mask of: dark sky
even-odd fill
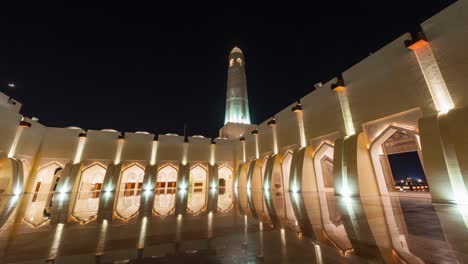
[[[216,136],[224,121],[228,53],[236,44],[245,52],[250,109],[253,122],[260,123],[312,90],[315,83],[328,80],[404,33],[415,30],[418,24],[455,1],[440,0],[382,1],[312,1],[308,4],[294,4],[288,0],[280,4],[265,3],[258,5],[236,1],[221,1],[216,5],[195,5],[163,6],[157,1],[152,5],[128,5],[116,3],[104,6],[74,6],[8,7],[1,10],[0,73],[0,89],[23,103],[23,115],[40,117],[40,122],[48,126],[77,126],[87,129],[111,128],[131,132],[142,130],[154,133],[182,133],[184,122],[188,123],[189,134]],[[8,89],[7,84],[11,79],[18,85],[14,90]]]
[[[404,180],[409,177],[416,179],[421,179],[426,183],[426,178],[417,152],[407,152],[403,153],[388,155],[388,159],[390,164],[393,176],[395,180]]]

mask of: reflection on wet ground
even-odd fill
[[[219,195],[217,190],[189,190],[180,191],[132,192],[114,198],[114,193],[59,193],[52,195],[47,193],[18,196],[0,196],[0,263],[43,263],[47,261],[57,263],[464,263],[468,262],[468,209],[453,205],[432,204],[428,199],[404,197],[368,197],[354,198],[336,197],[329,193],[275,193],[241,189],[234,193],[224,190]]]

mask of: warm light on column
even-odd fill
[[[182,224],[182,218],[183,218],[182,214],[178,214],[176,222],[176,240],[177,242],[181,240]]]
[[[17,129],[16,132],[15,136],[9,151],[8,156],[10,158],[14,157],[16,153],[17,146],[19,142],[19,140],[22,134],[24,127],[20,125]]]
[[[105,244],[106,239],[107,235],[108,225],[108,221],[105,219],[104,219],[101,225],[101,229],[99,234],[97,247],[96,250],[96,255],[99,256],[104,254]]]
[[[287,255],[286,242],[286,240],[285,229],[283,228],[280,229],[281,241],[281,243],[282,257],[284,261]]]
[[[273,147],[273,153],[274,155],[278,154],[278,143],[277,138],[276,121],[274,117],[268,123],[268,124],[272,129]]]
[[[246,161],[246,146],[245,139],[243,136],[240,140],[242,145],[242,158],[244,164]]]
[[[346,89],[344,86],[343,89],[339,89],[337,92],[341,108],[347,136],[350,136],[355,134],[355,130],[354,126],[351,112],[348,100]]]
[[[189,144],[188,146],[188,141],[187,141],[183,143],[183,150],[181,163],[185,166],[187,164],[188,160],[188,150]]]
[[[244,243],[242,244],[247,245],[248,243],[248,219],[247,215],[244,215]]]
[[[441,113],[446,113],[455,107],[451,97],[444,79],[441,73],[437,62],[434,56],[430,43],[423,39],[421,39],[408,46],[408,48],[414,51],[429,90],[437,111]]]
[[[259,131],[255,130],[251,132],[254,137],[255,145],[255,156],[257,160],[258,160],[260,156],[259,151],[258,133],[258,132]]]
[[[81,133],[79,136],[79,139],[73,163],[76,164],[80,163],[81,161],[82,156],[84,149],[86,141],[86,135],[85,133]]]
[[[60,223],[58,223],[56,228],[54,236],[51,247],[49,251],[48,258],[49,260],[56,259],[61,241],[63,230],[64,224]]]
[[[292,108],[292,111],[297,114],[296,115],[297,120],[298,124],[299,133],[300,139],[300,143],[301,147],[306,147],[307,144],[306,139],[304,126],[303,117],[302,107],[300,103],[297,104],[297,105]]]
[[[213,229],[212,231],[213,225],[213,212],[210,211],[208,214],[208,219],[207,230],[208,228],[207,232],[208,238],[211,238],[213,235]]]
[[[114,160],[114,164],[118,165],[121,161],[121,157],[125,140],[123,140],[125,139],[121,136],[120,135],[117,141],[117,145],[116,152]]]
[[[145,215],[142,219],[140,233],[139,232],[138,246],[137,244],[138,249],[142,249],[144,248],[146,235],[147,229],[147,222],[148,220],[146,216]]]
[[[158,145],[158,141],[154,140],[152,143],[151,155],[150,160],[150,165],[152,165],[152,166],[156,164],[157,152]]]
[[[213,140],[210,146],[210,165],[213,166],[216,164],[215,156],[216,146],[215,142]]]

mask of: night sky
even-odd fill
[[[444,0],[374,1],[309,1],[309,5],[284,1],[280,4],[264,3],[258,6],[237,1],[220,1],[215,5],[194,5],[164,6],[155,0],[153,5],[124,5],[117,2],[104,6],[77,6],[3,7],[1,12],[0,71],[0,90],[23,103],[22,113],[29,117],[38,117],[41,123],[48,126],[77,126],[87,129],[100,129],[109,128],[132,132],[144,130],[153,133],[182,133],[185,121],[188,125],[188,133],[215,137],[224,122],[228,53],[235,46],[239,46],[245,53],[250,108],[253,123],[260,123],[312,90],[315,83],[327,81],[406,32],[417,30],[418,24],[455,1]],[[8,81],[14,81],[17,86],[14,90],[7,87]]]
[[[415,180],[420,179],[426,182],[426,178],[417,152],[407,152],[403,153],[388,155],[388,158],[392,172],[395,181],[400,180],[406,180],[406,178],[411,178]]]

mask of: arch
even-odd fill
[[[392,125],[390,125],[382,131],[371,143],[369,149],[379,191],[381,195],[388,195],[389,189],[392,186],[394,186],[393,177],[391,173],[390,166],[387,155],[387,151],[385,151],[383,146],[391,137],[397,133],[408,135],[410,141],[412,141],[408,146],[412,145],[410,149],[405,149],[405,146],[397,146],[397,148],[400,148],[400,152],[394,152],[397,153],[402,153],[416,151],[418,152],[419,158],[422,166],[421,149],[418,131],[416,131],[401,127]],[[392,188],[391,191],[395,191]]]
[[[290,178],[291,166],[293,155],[292,151],[290,151],[288,150],[284,155],[281,162],[282,171],[282,175],[283,181],[284,192],[288,192],[290,188]]]
[[[107,170],[105,166],[100,163],[96,163],[84,168],[81,173],[80,183],[72,214],[78,221],[86,223],[96,218],[99,206],[99,199],[105,175]]]
[[[314,158],[313,156],[317,183],[318,191],[333,191],[333,168],[334,150],[334,146],[327,142],[323,142],[320,146],[315,153]],[[324,163],[324,161],[327,162],[329,163]],[[331,163],[331,168],[329,167]]]
[[[229,64],[230,67],[232,67],[234,63],[234,59],[230,59]]]
[[[171,164],[165,164],[159,169],[157,174],[156,181],[155,197],[153,205],[153,209],[156,214],[161,216],[165,216],[169,215],[174,212],[175,206],[175,196],[176,192],[177,182],[178,169]]]
[[[237,58],[236,61],[241,67],[243,64],[243,62],[241,58]]]
[[[190,173],[189,184],[190,188],[189,192],[187,208],[188,212],[194,215],[198,215],[206,209],[207,199],[207,185],[208,173],[206,169],[198,163],[190,169]]]
[[[56,162],[52,162],[41,167],[36,171],[35,181],[33,185],[33,189],[32,192],[36,194],[41,193],[47,193],[54,190],[55,185],[57,181],[59,174],[58,175],[59,170],[63,169],[62,165],[60,163]]]
[[[144,168],[135,163],[122,170],[120,183],[119,190],[119,194],[117,199],[116,212],[118,216],[126,220],[131,218],[137,215],[140,204],[141,191],[142,189],[144,174],[145,173]]]
[[[218,196],[218,200],[217,207],[219,212],[225,213],[229,211],[233,206],[232,184],[233,176],[233,169],[229,166],[225,164],[218,168],[219,191]],[[221,181],[225,181],[225,185],[224,187],[221,185]]]

